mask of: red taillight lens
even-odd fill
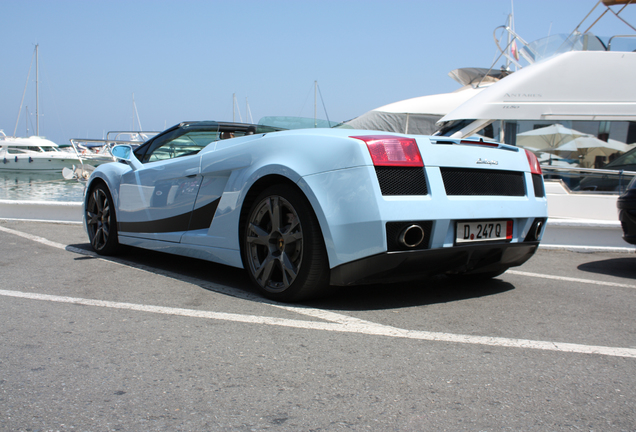
[[[525,151],[530,167],[531,173],[534,174],[542,175],[542,172],[538,159],[535,154],[530,151],[526,149]]]
[[[511,240],[513,236],[513,227],[514,225],[512,220],[508,220],[507,223],[506,238],[507,240]]]
[[[371,136],[352,136],[350,137],[364,141],[367,145],[373,162],[375,166],[390,166],[413,167],[423,167],[424,165],[415,139],[396,136],[384,135],[375,135]]]

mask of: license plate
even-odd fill
[[[513,220],[496,220],[494,221],[482,221],[456,222],[456,243],[465,243],[485,241],[506,240],[512,240]]]

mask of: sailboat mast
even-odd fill
[[[39,79],[38,54],[38,50],[39,44],[36,44],[35,48],[36,50],[36,136],[40,136],[39,131]]]

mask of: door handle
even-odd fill
[[[188,177],[193,177],[197,175],[199,171],[199,169],[197,166],[196,168],[192,168],[188,169],[185,170],[185,176]]]

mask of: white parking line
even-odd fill
[[[533,349],[573,353],[593,354],[611,356],[636,358],[636,349],[598,346],[494,337],[462,335],[437,332],[413,331],[374,323],[333,313],[339,322],[322,322],[226,313],[167,307],[136,304],[60,296],[5,290],[0,290],[0,296],[14,297],[27,299],[92,306],[152,313],[218,320],[254,324],[260,324],[304,329],[330,331],[431,341],[437,341],[505,347]]]
[[[275,307],[319,319],[324,321],[312,321],[206,311],[78,298],[5,290],[0,290],[0,296],[119,309],[153,313],[245,323],[271,325],[295,328],[392,337],[419,340],[472,344],[514,348],[520,348],[562,352],[636,358],[636,349],[629,348],[596,346],[577,344],[496,337],[464,335],[438,332],[415,331],[379,324],[324,310],[271,303],[261,299],[257,300]],[[152,270],[152,274],[161,274],[181,280],[194,282],[213,290],[239,297],[255,300],[254,296],[231,288],[177,275],[173,275],[169,272],[159,272]],[[51,241],[37,236],[0,226],[0,231],[16,235],[53,247],[87,255],[95,255],[90,252]],[[517,275],[611,286],[636,288],[636,286],[573,278],[568,278],[517,271],[509,271],[508,273]],[[141,270],[148,271],[143,268],[136,267]]]
[[[590,284],[605,286],[628,288],[636,289],[636,285],[625,284],[613,282],[608,282],[586,279],[551,275],[547,275],[536,273],[527,272],[515,270],[509,270],[504,274],[508,274],[541,278],[553,280],[572,282]]]
[[[54,242],[44,238],[19,231],[4,227],[0,225],[0,231],[1,231],[18,236],[43,244],[56,248],[65,249],[66,245]]]

